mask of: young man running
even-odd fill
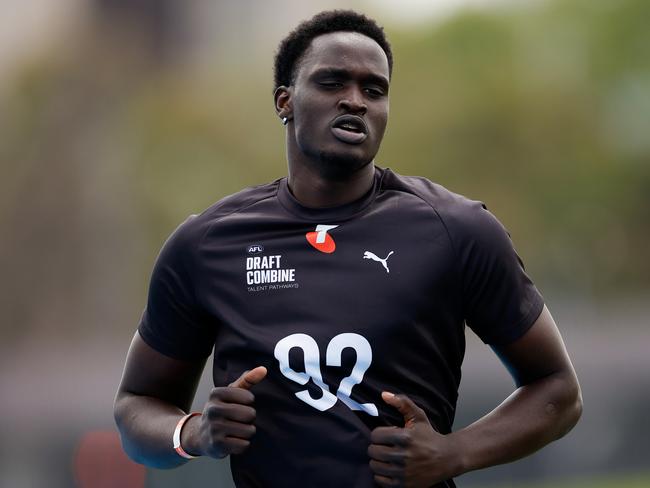
[[[422,178],[402,176],[373,164],[388,121],[392,52],[381,28],[372,20],[350,11],[323,12],[301,25],[281,42],[275,64],[275,108],[286,129],[288,177],[232,195],[184,222],[165,243],[153,271],[146,310],[130,348],[114,409],[126,452],[137,461],[156,467],[174,467],[194,456],[230,457],[233,477],[238,487],[289,487],[454,486],[452,478],[465,472],[519,459],[561,437],[573,427],[581,413],[580,387],[558,330],[537,289],[525,273],[506,231],[481,203],[464,198]],[[518,388],[497,408],[468,427],[452,432],[463,355],[465,323],[496,351],[515,379]],[[214,388],[202,411],[188,414],[205,361],[214,348]]]

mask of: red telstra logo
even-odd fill
[[[307,241],[316,249],[321,252],[329,254],[334,252],[336,248],[335,242],[331,235],[328,234],[328,231],[339,226],[337,225],[328,225],[318,224],[315,231],[309,232],[306,235]]]

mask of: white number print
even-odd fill
[[[341,366],[342,352],[345,348],[353,348],[356,353],[356,362],[350,375],[342,379],[335,396],[330,391],[328,385],[323,382],[320,366],[320,353],[316,341],[308,334],[296,333],[282,339],[275,345],[274,356],[278,360],[281,373],[289,379],[301,385],[306,385],[311,378],[322,391],[322,398],[314,399],[306,389],[295,393],[298,398],[316,409],[324,411],[334,406],[339,399],[352,410],[364,411],[372,416],[378,416],[377,407],[372,403],[361,404],[351,399],[352,388],[362,382],[364,375],[372,361],[372,349],[367,339],[357,333],[343,333],[336,336],[328,343],[326,354],[326,366]],[[305,363],[305,372],[298,372],[292,369],[289,364],[289,352],[295,347],[302,349]]]

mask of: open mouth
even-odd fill
[[[352,115],[342,115],[335,119],[332,124],[331,129],[334,136],[341,141],[350,144],[360,144],[367,138],[368,130],[365,122],[361,117]]]

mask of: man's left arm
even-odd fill
[[[405,428],[381,427],[373,431],[369,451],[371,467],[380,486],[428,487],[438,482],[475,470],[516,460],[532,453],[569,432],[577,422],[582,412],[582,401],[579,383],[560,334],[548,309],[544,308],[538,319],[522,337],[509,344],[492,347],[515,379],[517,388],[507,399],[491,412],[465,428],[447,435],[438,434],[431,426],[424,412],[405,395],[383,394],[384,400],[399,410],[405,417]]]

